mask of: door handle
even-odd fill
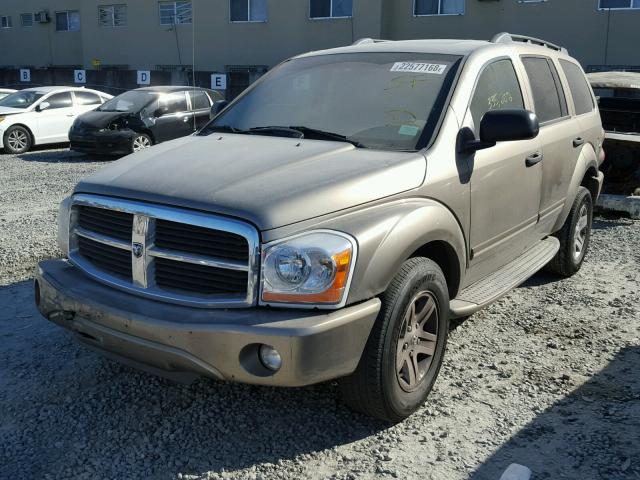
[[[74,114],[66,114],[67,117],[73,117],[76,115]]]
[[[525,163],[526,167],[530,167],[542,161],[543,159],[543,154],[539,152],[536,152],[526,157]]]
[[[578,137],[573,140],[573,144],[574,148],[576,148],[584,144],[585,143],[583,138],[582,137]]]

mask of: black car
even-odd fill
[[[220,93],[202,88],[183,86],[157,86],[141,88],[126,92],[106,102],[95,110],[79,116],[73,124],[69,132],[70,148],[75,151],[90,153],[121,155],[147,148],[154,144],[188,135],[205,125],[210,120],[210,110],[213,103],[223,98]]]

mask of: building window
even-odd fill
[[[599,0],[599,9],[640,9],[640,0]]]
[[[184,1],[166,2],[164,1],[159,3],[160,19],[160,25],[192,24],[192,6],[191,1]]]
[[[56,31],[62,32],[63,31],[80,31],[80,15],[78,11],[63,11],[61,12],[56,12]]]
[[[327,18],[348,18],[352,16],[352,0],[310,0],[310,18],[314,19]]]
[[[460,15],[464,14],[465,8],[465,0],[414,0],[414,16],[443,15]]]
[[[21,25],[24,27],[32,27],[34,23],[34,14],[32,13],[24,13],[20,15],[21,19]]]
[[[230,0],[230,18],[231,22],[267,22],[267,9],[266,0]]]
[[[127,5],[103,5],[98,7],[98,15],[99,25],[103,27],[113,27],[126,26],[127,20]]]
[[[0,16],[0,28],[11,28],[12,26],[12,20],[11,16]]]

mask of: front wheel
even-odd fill
[[[132,141],[132,152],[135,152],[151,147],[153,143],[149,135],[140,133],[135,136]]]
[[[13,126],[8,129],[5,134],[3,140],[5,150],[11,154],[19,154],[24,153],[30,150],[32,145],[32,141],[30,133],[26,128],[19,126]]]
[[[419,408],[425,401],[434,384],[442,363],[446,346],[449,323],[449,297],[445,277],[436,263],[426,258],[414,258],[405,262],[382,297],[382,307],[371,333],[359,364],[355,372],[339,381],[343,398],[346,404],[353,409],[374,417],[395,423],[403,420]]]

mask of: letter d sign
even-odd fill
[[[137,83],[140,85],[150,85],[150,71],[137,71]]]

